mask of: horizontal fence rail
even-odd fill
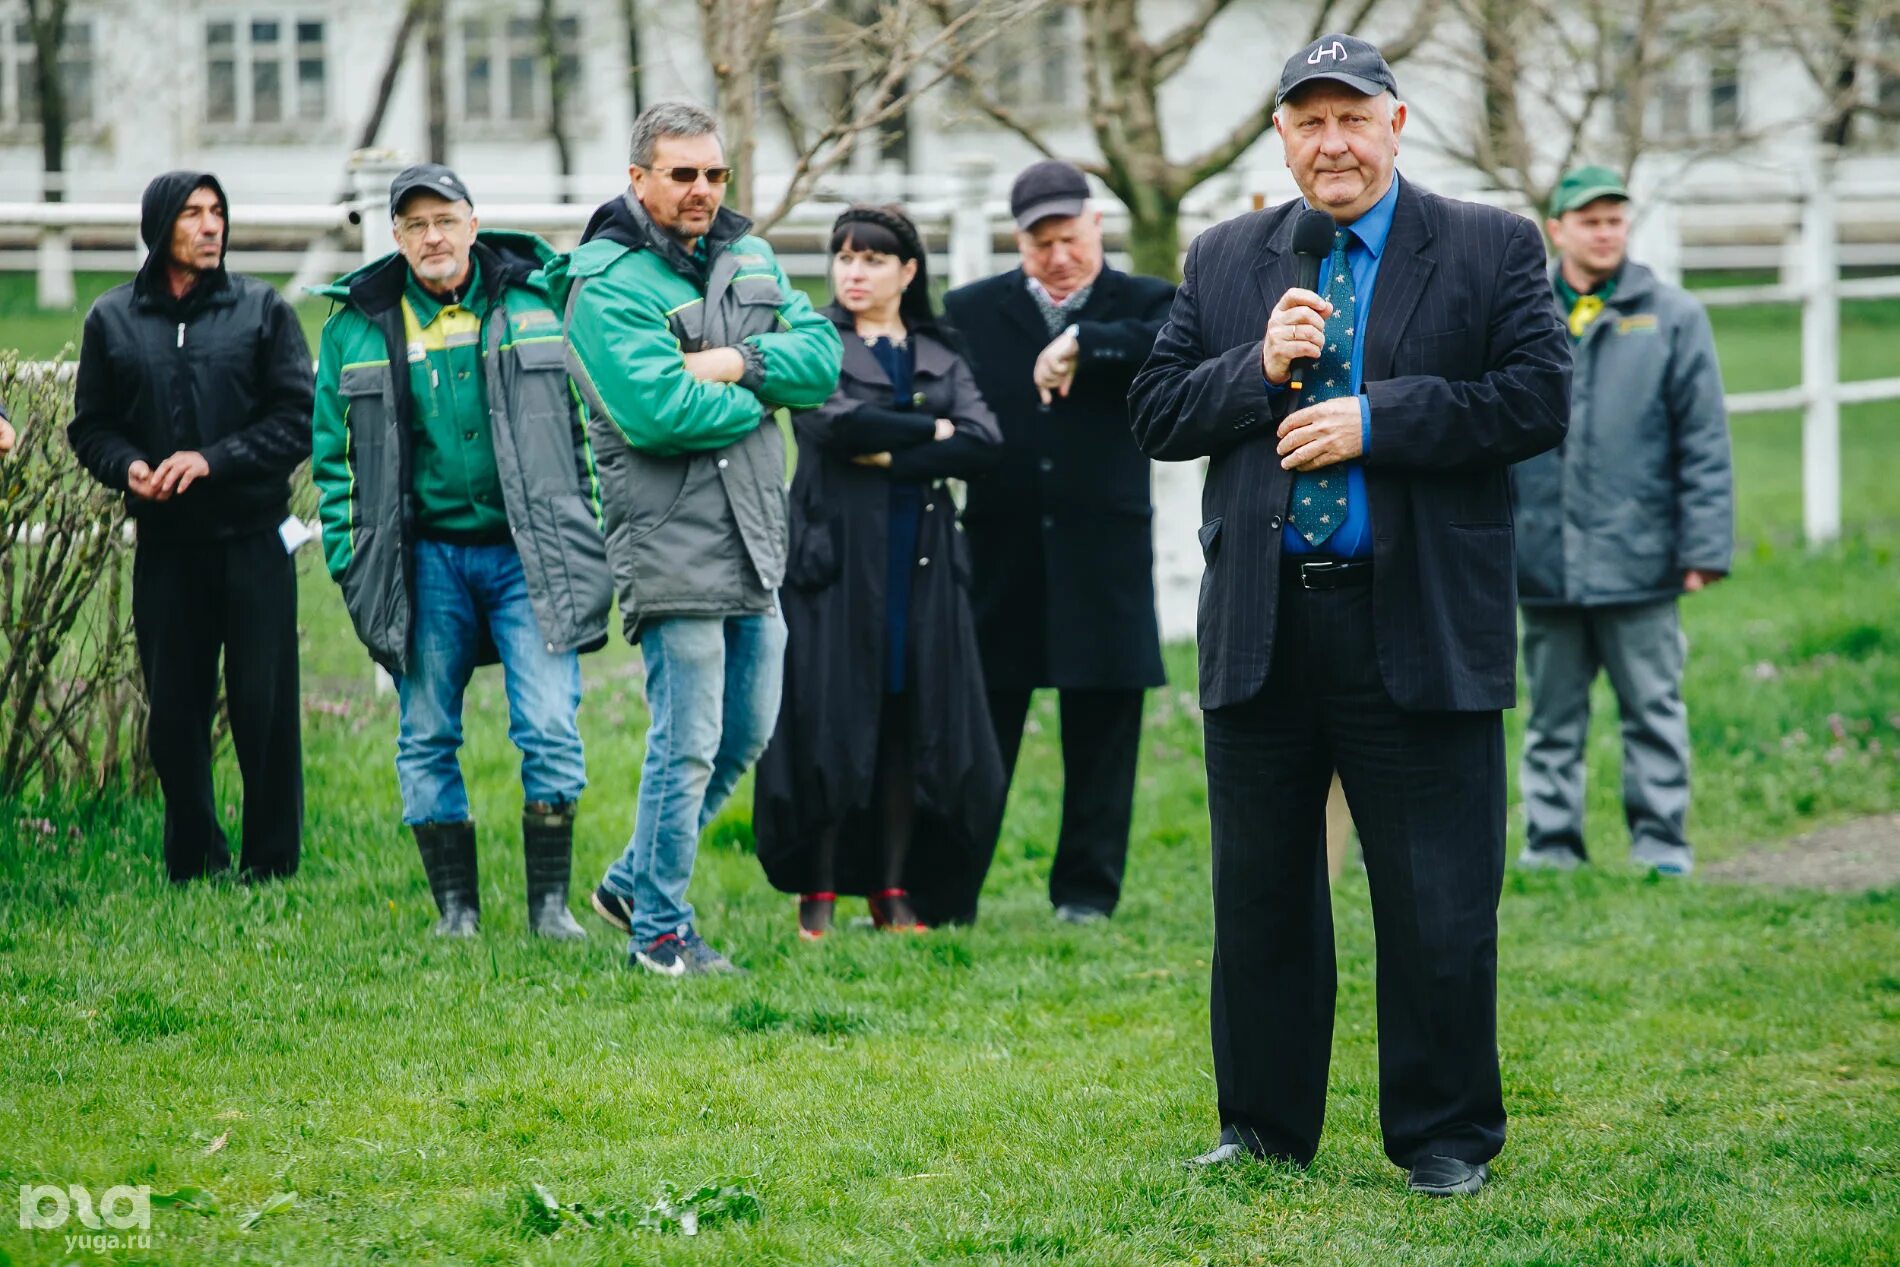
[[[1838,538],[1841,529],[1839,406],[1900,399],[1900,378],[1839,380],[1839,304],[1844,300],[1900,298],[1900,275],[1841,278],[1842,268],[1900,265],[1900,183],[1843,185],[1835,179],[1835,156],[1818,146],[1808,167],[1780,185],[1747,191],[1671,189],[1647,200],[1638,189],[1640,217],[1632,252],[1667,276],[1727,269],[1773,270],[1774,283],[1697,287],[1690,292],[1706,306],[1799,305],[1802,313],[1802,382],[1792,388],[1728,394],[1727,409],[1736,415],[1798,410],[1802,415],[1803,522],[1806,540],[1817,546]],[[392,250],[384,194],[401,158],[370,151],[353,159],[355,198],[332,205],[245,204],[234,219],[242,241],[232,261],[259,271],[292,272],[291,293]],[[858,192],[884,202],[911,194],[908,203],[939,271],[955,285],[989,275],[1013,252],[1013,226],[989,159],[957,161],[950,174]],[[74,237],[110,244],[87,258],[125,269],[139,262],[137,203],[0,203],[0,267],[35,260],[43,296],[68,296],[54,307],[71,307]],[[1196,542],[1202,463],[1155,465],[1157,579],[1164,632],[1171,638],[1191,636],[1202,561]],[[822,276],[828,268],[823,246],[844,199],[819,197],[798,206],[770,231],[786,269],[795,276]],[[591,201],[484,201],[480,214],[488,224],[537,232],[561,246],[574,242],[592,211]],[[1259,202],[1232,179],[1183,211],[1183,238]],[[1126,264],[1127,212],[1109,198],[1101,201],[1112,260]],[[1896,241],[1841,241],[1851,207],[1853,232],[1864,237],[1874,221],[1892,224]],[[1523,212],[1513,195],[1477,194],[1478,199]],[[1698,241],[1684,241],[1683,222],[1695,224]]]

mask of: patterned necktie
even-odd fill
[[[1346,230],[1339,229],[1327,264],[1321,292],[1335,309],[1325,325],[1325,347],[1314,368],[1307,372],[1298,403],[1300,407],[1351,394],[1351,359],[1356,319],[1356,303],[1351,272],[1345,257]],[[1348,507],[1346,474],[1340,467],[1295,473],[1288,519],[1310,546],[1321,546],[1346,519]]]

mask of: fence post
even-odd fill
[[[40,230],[37,246],[36,304],[41,310],[64,310],[72,308],[77,303],[70,234],[66,229],[49,225]]]
[[[955,161],[956,190],[951,217],[950,240],[950,286],[960,286],[988,276],[992,271],[991,248],[991,228],[985,208],[996,161],[989,155],[969,155]]]
[[[1809,147],[1812,157],[1806,172],[1802,218],[1802,381],[1805,397],[1802,438],[1803,531],[1809,548],[1817,548],[1838,539],[1842,527],[1838,387],[1839,364],[1838,251],[1834,187],[1835,149],[1818,141]]]
[[[381,148],[357,150],[351,154],[348,164],[354,187],[355,197],[352,204],[352,213],[362,231],[360,240],[362,259],[365,263],[379,259],[394,249],[388,226],[387,204],[389,185],[396,174],[408,163],[399,151]]]

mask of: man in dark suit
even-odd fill
[[[1170,461],[1210,456],[1200,540],[1208,563],[1198,620],[1216,922],[1210,1010],[1222,1140],[1201,1165],[1254,1155],[1310,1163],[1321,1133],[1335,998],[1334,955],[1321,827],[1330,773],[1338,769],[1362,843],[1376,930],[1381,1113],[1385,1150],[1417,1191],[1440,1196],[1478,1191],[1506,1133],[1496,1042],[1496,911],[1503,871],[1505,783],[1501,710],[1515,702],[1514,565],[1507,466],[1560,443],[1567,420],[1569,345],[1549,302],[1541,237],[1533,223],[1499,210],[1437,197],[1400,179],[1393,170],[1406,111],[1379,50],[1345,35],[1328,35],[1293,56],[1281,76],[1275,122],[1303,199],[1215,226],[1194,243],[1169,321],[1131,392],[1136,434],[1149,455]],[[1295,288],[1294,223],[1308,207],[1330,213],[1340,227],[1315,292]]]
[[[972,602],[992,715],[1006,767],[1012,777],[1033,689],[1059,688],[1065,785],[1061,828],[1049,884],[1056,917],[1081,924],[1106,918],[1118,903],[1126,860],[1144,689],[1164,683],[1154,596],[1150,464],[1129,435],[1127,388],[1149,352],[1174,294],[1170,283],[1105,267],[1100,212],[1090,207],[1088,182],[1075,166],[1050,159],[1025,169],[1011,188],[1021,267],[949,293],[945,311],[966,345],[980,390],[999,420],[1004,439],[1002,465],[996,473],[971,481],[964,521],[972,562]]]

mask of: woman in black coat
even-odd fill
[[[772,884],[799,897],[799,934],[813,940],[829,931],[837,893],[865,895],[876,927],[897,931],[972,919],[1007,789],[988,711],[967,591],[968,554],[946,478],[963,478],[994,467],[1001,436],[965,362],[938,331],[928,295],[925,254],[914,225],[894,208],[853,206],[837,219],[830,244],[835,301],[825,312],[839,326],[845,349],[839,387],[824,407],[793,417],[800,452],[791,491],[791,556],[781,602],[789,630],[783,701],[776,732],[758,767],[754,819],[758,855]]]

